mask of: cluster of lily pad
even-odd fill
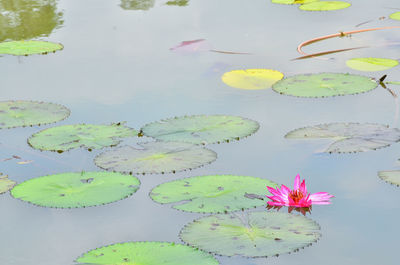
[[[102,205],[129,197],[139,189],[140,182],[136,175],[173,173],[196,168],[215,161],[217,154],[204,146],[216,143],[228,142],[249,136],[258,130],[259,124],[255,121],[240,117],[221,115],[195,115],[168,119],[147,124],[137,131],[120,122],[108,125],[80,124],[66,125],[49,128],[33,134],[27,141],[30,146],[38,150],[62,153],[75,148],[84,148],[90,151],[96,149],[111,148],[95,157],[94,163],[106,171],[88,172],[71,172],[39,177],[17,184],[0,173],[0,194],[10,190],[13,197],[39,206],[59,208],[77,208]],[[180,231],[179,236],[186,245],[167,242],[129,242],[101,247],[87,252],[75,261],[80,264],[115,264],[178,265],[182,264],[209,265],[220,264],[211,254],[230,256],[259,257],[274,256],[295,251],[310,245],[321,237],[319,224],[305,217],[288,213],[257,211],[248,210],[265,204],[265,186],[278,186],[269,180],[247,176],[223,175],[209,175],[185,178],[161,184],[151,190],[149,196],[156,203],[167,204],[180,211],[209,214],[188,224]],[[221,79],[230,86],[243,89],[264,89],[272,87],[276,93],[300,97],[324,97],[357,94],[374,90],[380,84],[373,78],[357,75],[334,73],[304,74],[285,78],[279,71],[268,69],[247,69],[228,72]],[[313,138],[325,138],[335,140],[324,152],[341,153],[362,152],[386,147],[400,140],[400,130],[383,125],[368,123],[329,123],[297,129],[286,134],[287,139]],[[66,107],[51,103],[27,101],[0,101],[0,129],[50,124],[67,118],[70,112]],[[54,52],[63,48],[62,44],[34,41],[0,42],[0,54],[25,55]],[[310,11],[334,10],[350,7],[349,3],[337,1],[299,0],[271,0],[275,4],[300,4],[300,9]],[[395,60],[377,58],[354,58],[346,62],[350,68],[365,71],[377,71],[389,69],[399,63]],[[124,137],[148,136],[156,140],[138,144],[140,147],[118,146]],[[381,171],[378,176],[390,184],[400,185],[400,171]],[[186,5],[188,1],[168,1],[167,5]],[[394,13],[390,18],[399,19],[400,14]]]
[[[56,126],[35,133],[27,141],[35,149],[62,153],[73,148],[99,149],[118,145],[122,138],[136,136],[148,136],[156,140],[140,144],[143,149],[126,146],[109,149],[95,158],[95,163],[100,167],[113,172],[102,171],[94,172],[71,172],[33,178],[17,185],[5,176],[0,177],[0,192],[5,192],[10,189],[13,197],[38,206],[60,208],[80,208],[110,203],[130,196],[139,189],[140,181],[133,173],[145,174],[174,172],[197,167],[216,160],[216,153],[204,147],[209,144],[227,142],[246,137],[256,132],[259,127],[258,122],[241,117],[221,115],[198,115],[173,118],[147,124],[141,128],[139,132],[120,123],[108,125],[96,125],[84,124]],[[228,256],[262,257],[289,253],[317,241],[320,236],[318,224],[305,217],[284,213],[244,211],[265,205],[265,187],[278,185],[268,180],[247,176],[219,175],[190,177],[162,184],[154,188],[149,194],[153,201],[162,204],[172,204],[173,208],[183,211],[212,214],[194,221],[184,227],[180,233],[181,240],[190,246],[161,242],[133,242],[111,245],[90,251],[75,261],[81,264],[121,264],[134,261],[149,264],[181,264],[188,264],[184,261],[193,260],[190,264],[219,264],[210,253]],[[67,118],[70,112],[67,108],[58,104],[28,101],[6,101],[0,103],[1,129],[30,126],[53,123]],[[150,255],[155,249],[159,252],[157,256]]]

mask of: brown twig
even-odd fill
[[[332,38],[338,37],[342,37],[347,35],[360,33],[365,32],[374,31],[378,30],[389,29],[400,28],[400,26],[391,26],[389,27],[385,27],[373,28],[357,30],[345,32],[341,32],[334,34],[323,36],[309,40],[305,41],[298,45],[297,50],[300,54],[305,55],[310,55],[301,50],[303,49],[302,48],[309,45],[313,43]]]

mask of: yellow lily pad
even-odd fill
[[[275,70],[269,69],[247,69],[245,70],[235,70],[225,73],[222,77],[222,81],[226,84],[232,87],[243,89],[252,90],[266,89],[271,87],[275,83],[283,78],[285,76],[280,72]]]

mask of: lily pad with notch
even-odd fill
[[[219,213],[237,211],[265,205],[266,186],[270,186],[275,187],[277,184],[265,179],[258,178],[247,176],[221,175],[210,175],[208,176],[201,176],[186,178],[162,184],[154,188],[150,193],[150,197],[156,202],[163,204],[172,203],[176,203],[173,208],[184,211],[203,213]]]
[[[257,90],[270,88],[273,84],[282,79],[284,75],[280,72],[275,70],[269,69],[247,69],[245,70],[235,70],[228,72],[224,73],[224,74],[221,78],[224,83],[231,87],[249,90]]]
[[[0,103],[0,129],[10,128],[31,126],[48,124],[60,121],[66,118],[70,115],[70,110],[65,107],[61,105],[47,102],[27,101],[4,101]]]
[[[378,172],[378,176],[383,180],[388,183],[393,185],[400,186],[400,170],[394,170],[392,171],[382,171]]]
[[[281,94],[302,97],[324,97],[344,95],[351,95],[370,91],[376,88],[378,84],[376,81],[368,77],[357,75],[337,73],[321,73],[317,74],[308,74],[292,76],[279,81],[272,86],[273,90]]]
[[[305,247],[309,246],[320,238],[319,225],[315,222],[303,216],[286,213],[276,212],[264,212],[257,212],[222,214],[212,215],[198,219],[193,222],[186,225],[180,233],[181,239],[189,245],[211,253],[226,256],[263,257],[275,256],[286,253],[290,253]]]
[[[7,175],[2,175],[4,174],[0,173],[0,194],[6,193],[8,191],[13,188],[16,184],[16,182],[12,180],[9,179]]]
[[[197,168],[216,160],[217,154],[213,151],[193,144],[178,142],[165,142],[158,141],[154,142],[139,143],[142,149],[129,146],[120,147],[103,153],[97,156],[94,161],[97,166],[106,170],[126,173],[145,174],[172,173]]]
[[[137,131],[128,127],[121,123],[115,123],[110,125],[101,125],[85,124],[67,125],[59,126],[46,129],[32,135],[28,140],[28,142],[33,148],[41,150],[54,151],[63,152],[75,148],[83,147],[89,150],[107,147],[119,145],[121,138],[137,136]]]
[[[64,49],[62,44],[44,41],[28,40],[30,41],[9,41],[0,43],[0,54],[6,54],[20,56],[24,56],[36,54],[45,54],[53,52]]]
[[[129,264],[152,265],[218,265],[219,263],[213,256],[200,250],[195,249],[185,245],[166,242],[149,242],[128,242],[104,246],[90,251],[84,254],[76,260],[77,264],[86,265],[84,264],[109,265],[125,265]]]
[[[146,124],[141,130],[145,136],[153,137],[158,140],[165,141],[185,142],[195,144],[210,144],[224,142],[228,142],[232,140],[237,140],[249,136],[257,131],[260,128],[258,122],[249,119],[236,116],[218,115],[196,115],[192,116],[177,117]]]
[[[330,11],[343,9],[347,8],[351,6],[351,4],[343,1],[314,1],[310,3],[306,3],[298,7],[302,10],[307,11]]]
[[[396,66],[400,63],[396,60],[384,58],[373,58],[369,57],[371,58],[353,58],[346,61],[346,65],[351,68],[356,70],[363,71],[382,71],[387,70]]]
[[[369,123],[331,123],[327,124],[324,124],[306,127],[294,130],[285,135],[285,138],[292,139],[306,139],[329,138],[335,141],[324,151],[330,153],[346,153],[370,151],[389,146],[394,143],[400,141],[400,130],[396,128],[390,128],[385,125]]]
[[[50,175],[31,179],[16,185],[11,191],[11,195],[16,198],[33,204],[39,206],[57,208],[77,208],[102,205],[117,201],[129,197],[138,190],[140,183],[136,177],[112,172],[80,172],[76,173],[63,173],[54,175]]]

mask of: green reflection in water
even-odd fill
[[[169,1],[165,4],[169,5],[182,6],[187,6],[189,2],[189,0],[172,0],[174,1]]]
[[[122,9],[127,10],[148,10],[153,7],[154,7],[155,1],[156,0],[121,0],[121,4],[120,5]]]
[[[0,41],[9,40],[25,40],[45,36],[49,36],[55,28],[59,27],[63,22],[62,18],[63,13],[57,11],[56,0],[0,0]]]

